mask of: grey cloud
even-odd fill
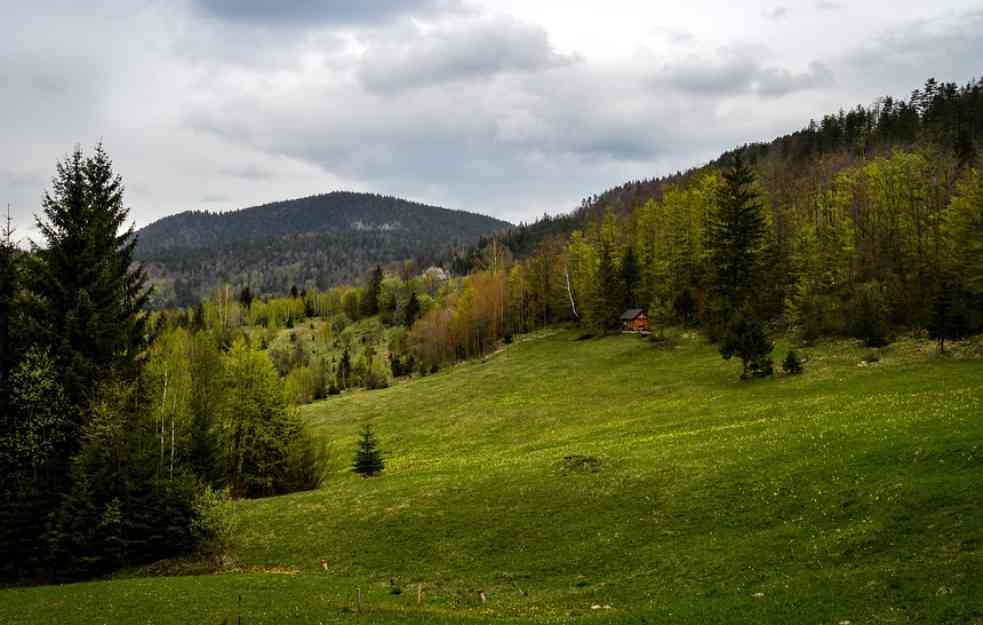
[[[195,0],[194,5],[201,13],[222,20],[247,24],[306,26],[347,25],[374,23],[408,15],[420,16],[460,10],[461,6],[457,0]]]
[[[710,60],[697,57],[690,57],[684,61],[665,68],[657,77],[657,81],[664,82],[681,91],[704,96],[717,96],[740,93],[748,90],[757,70],[757,63],[749,55],[724,53],[721,58]]]
[[[543,28],[515,20],[499,18],[471,21],[453,28],[443,28],[430,33],[416,32],[407,43],[397,44],[381,42],[370,46],[362,59],[358,72],[360,79],[368,89],[383,92],[464,80],[484,79],[505,72],[528,72],[570,63],[573,59],[559,55],[553,49]]]
[[[834,79],[832,72],[826,65],[818,61],[814,61],[809,64],[808,72],[800,73],[792,73],[785,69],[775,68],[766,68],[758,72],[756,82],[757,92],[766,97],[780,97],[793,92],[818,88],[832,84]]]

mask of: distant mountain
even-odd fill
[[[217,286],[227,283],[237,288],[247,286],[262,293],[283,293],[293,286],[325,288],[356,280],[372,266],[411,259],[424,263],[443,257],[454,247],[474,245],[479,238],[512,227],[508,222],[473,213],[420,204],[393,197],[351,192],[337,192],[278,202],[222,213],[188,211],[161,219],[138,231],[137,258],[145,263],[157,288],[157,305],[188,305]]]

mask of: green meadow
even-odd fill
[[[725,361],[697,334],[678,333],[672,347],[657,347],[633,335],[578,341],[574,331],[551,330],[525,336],[492,355],[376,391],[347,393],[303,408],[303,413],[330,444],[333,468],[322,490],[238,503],[234,569],[222,574],[178,577],[129,577],[107,581],[0,591],[0,624],[373,623],[929,624],[983,624],[983,360],[979,344],[967,343],[940,357],[930,341],[905,339],[881,351],[879,363],[862,363],[867,350],[848,340],[826,343],[800,351],[807,359],[804,375],[741,382],[738,361]],[[383,476],[364,480],[347,471],[359,429],[371,421],[388,462]],[[779,363],[787,348],[781,341],[773,356]]]

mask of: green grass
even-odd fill
[[[351,393],[303,408],[304,413],[332,445],[334,468],[323,490],[238,504],[242,522],[234,550],[245,572],[203,577],[136,579],[0,592],[0,623],[216,623],[234,613],[241,593],[243,623],[797,623],[883,623],[982,624],[983,609],[983,360],[934,355],[932,343],[907,340],[890,347],[877,365],[859,366],[866,350],[844,341],[804,350],[806,374],[740,383],[737,362],[723,362],[712,347],[693,335],[678,338],[676,349],[657,349],[633,336],[577,342],[573,332],[549,331],[526,337],[493,356],[380,391]],[[387,471],[379,478],[361,479],[346,471],[359,426],[371,419],[387,455]],[[601,462],[593,469],[563,460],[568,456],[589,456]],[[364,593],[367,613],[351,614],[356,587]],[[416,584],[424,584],[424,606],[416,607]],[[390,579],[404,591],[390,594]]]

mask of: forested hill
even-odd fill
[[[413,259],[425,263],[444,255],[451,247],[474,244],[480,237],[511,227],[507,222],[482,215],[421,204],[387,196],[348,192],[331,193],[267,204],[225,213],[189,211],[161,219],[139,230],[138,258],[146,263],[157,288],[156,303],[186,305],[223,283],[267,293],[280,293],[307,286],[327,287],[356,280],[372,265]]]
[[[617,217],[626,217],[650,200],[660,201],[667,189],[686,187],[703,174],[729,165],[738,154],[753,165],[759,177],[786,198],[772,198],[779,201],[828,182],[838,173],[861,162],[890,153],[893,149],[914,147],[922,151],[939,150],[962,165],[977,158],[977,146],[983,138],[983,77],[961,85],[930,78],[906,99],[886,96],[868,105],[827,114],[818,120],[811,120],[800,130],[766,141],[744,145],[722,153],[716,160],[687,170],[649,179],[628,181],[582,200],[577,208],[566,214],[547,216],[531,224],[521,224],[499,237],[516,257],[528,257],[544,242],[554,237],[566,238],[574,231],[600,222],[609,209]],[[453,260],[457,270],[462,271],[482,254],[480,249],[468,250]]]

